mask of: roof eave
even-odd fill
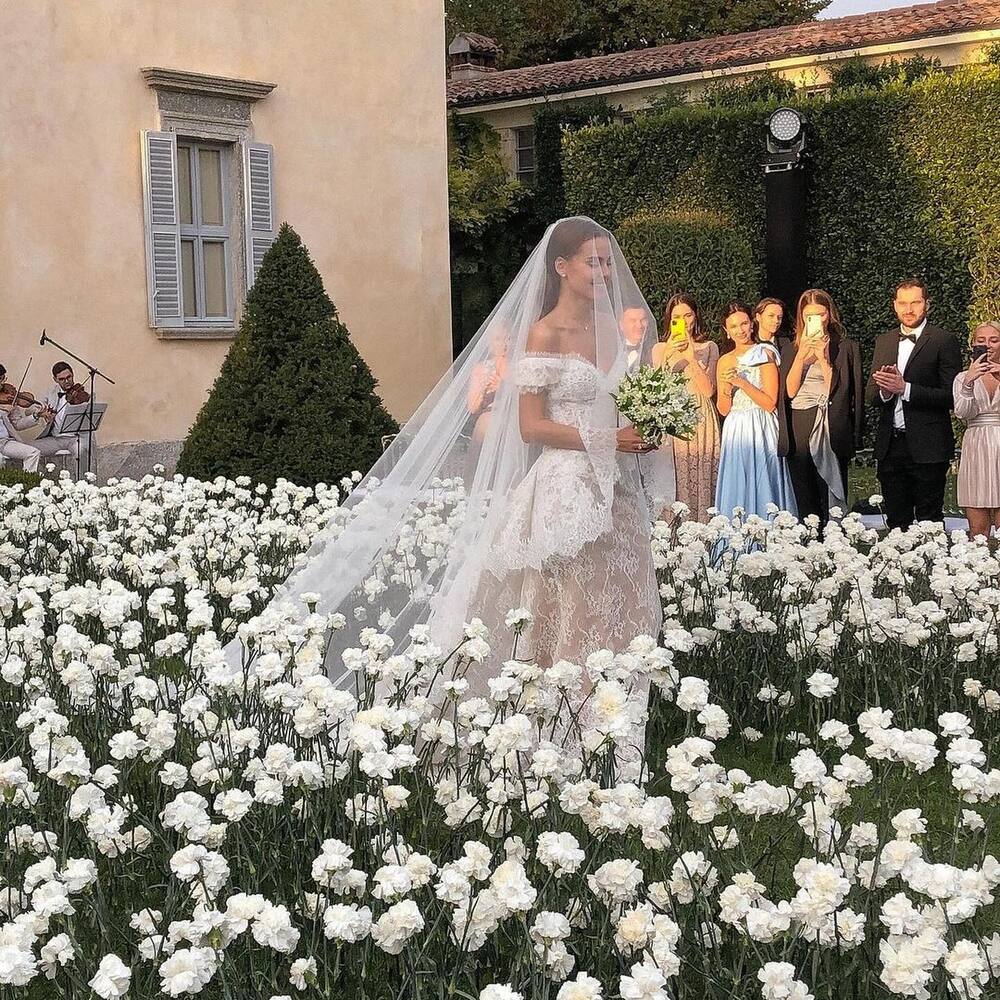
[[[447,105],[450,110],[469,111],[502,103],[513,104],[574,93],[578,91],[661,81],[668,83],[677,78],[701,74],[724,75],[726,71],[743,69],[753,66],[765,66],[775,62],[843,53],[858,53],[894,42],[913,43],[937,38],[1000,30],[997,26],[980,25],[958,28],[952,27],[922,32],[901,38],[897,36],[869,39],[860,44],[837,44],[813,47],[795,53],[777,54],[771,57],[732,61],[719,66],[707,66],[703,63],[669,70],[583,80],[563,85],[540,86],[514,92],[493,94],[485,97],[448,99]]]

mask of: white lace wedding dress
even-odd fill
[[[622,653],[637,635],[657,636],[661,625],[661,608],[651,553],[649,512],[635,457],[608,450],[607,485],[587,451],[545,447],[509,498],[507,522],[491,541],[490,554],[473,608],[507,609],[525,607],[534,620],[519,642],[518,659],[530,659],[544,668],[564,659],[582,666],[590,654],[602,648]],[[584,441],[595,434],[615,435],[613,430],[593,430],[587,427],[596,393],[605,390],[606,379],[588,359],[570,354],[525,354],[517,365],[516,380],[519,391],[546,394],[546,416],[553,421],[578,428]],[[614,492],[610,508],[602,499],[605,486]],[[644,702],[646,691],[633,690],[633,697]]]
[[[302,565],[276,594],[263,625],[304,592],[318,594],[317,613],[340,615],[342,627],[329,641],[326,663],[336,686],[357,687],[356,656],[345,662],[344,653],[364,645],[375,628],[402,651],[419,635],[446,653],[463,648],[466,624],[478,617],[488,626],[490,653],[460,661],[470,696],[491,694],[510,658],[545,669],[565,660],[585,669],[589,655],[603,649],[622,654],[638,635],[658,638],[661,614],[650,544],[650,514],[674,500],[674,472],[661,459],[664,449],[645,456],[617,452],[618,413],[614,397],[628,363],[622,320],[627,310],[641,310],[650,342],[657,327],[613,235],[590,219],[574,216],[551,225],[473,340],[345,502],[343,515],[315,540]],[[551,712],[551,733],[564,734],[567,748],[577,740],[570,728],[607,732],[634,760],[642,751],[649,676],[625,663],[603,663],[576,686],[572,671],[561,671],[555,683],[527,684],[524,695]],[[471,440],[468,401],[473,380],[499,343],[505,348],[506,373],[497,386],[486,432]],[[578,429],[580,450],[539,445],[538,420]],[[527,608],[533,621],[515,640],[504,622],[510,609]],[[244,658],[241,641],[227,646],[227,660],[238,666]],[[528,441],[522,431],[521,410],[537,424]],[[551,353],[540,353],[528,344],[545,344]],[[608,684],[593,691],[599,673]],[[648,357],[651,342],[638,351]]]

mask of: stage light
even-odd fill
[[[803,121],[798,112],[789,108],[780,108],[770,116],[767,124],[769,135],[775,142],[784,146],[792,144],[799,136],[803,129]]]
[[[769,116],[766,125],[766,157],[764,163],[765,174],[780,171],[790,170],[799,166],[805,144],[805,123],[801,115],[793,109],[784,107],[778,109]]]
[[[780,298],[793,310],[798,297],[807,285],[808,242],[806,233],[807,211],[807,190],[805,149],[807,124],[795,109],[782,107],[770,114],[765,124],[765,154],[763,160],[765,199],[765,240],[766,293]]]

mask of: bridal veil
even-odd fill
[[[658,329],[613,234],[586,217],[573,217],[553,223],[477,333],[315,541],[260,618],[291,602],[300,606],[302,593],[318,594],[317,612],[343,614],[347,625],[336,634],[327,656],[327,670],[337,681],[346,675],[342,650],[357,645],[361,629],[373,627],[402,646],[414,625],[425,625],[434,642],[444,649],[461,639],[463,622],[487,610],[472,606],[491,576],[509,581],[552,558],[572,559],[578,549],[610,530],[618,463],[633,462],[648,498],[651,517],[674,498],[673,468],[666,448],[642,457],[616,453],[616,431],[623,424],[612,396],[627,368],[648,359]],[[583,251],[586,270],[575,269],[587,304],[572,344],[572,353],[596,372],[597,388],[577,424],[590,474],[575,487],[583,492],[584,511],[534,519],[527,529],[512,530],[510,501],[538,459],[539,449],[522,439],[519,416],[520,389],[514,374],[528,351],[532,331],[559,298],[560,262]],[[488,385],[486,416],[470,414],[470,388]],[[245,655],[239,638],[225,649],[230,662]],[[253,621],[239,630],[242,638],[255,634]],[[563,346],[553,346],[553,358],[563,357]]]

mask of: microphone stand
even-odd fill
[[[117,384],[111,378],[53,338],[48,337],[44,328],[40,338],[39,345],[50,343],[67,355],[80,363],[88,371],[89,391],[88,425],[87,430],[88,451],[87,472],[92,471],[92,465],[94,461],[93,436],[93,419],[95,396],[95,379],[99,376],[111,385]],[[77,467],[79,475],[79,455],[77,455]]]

